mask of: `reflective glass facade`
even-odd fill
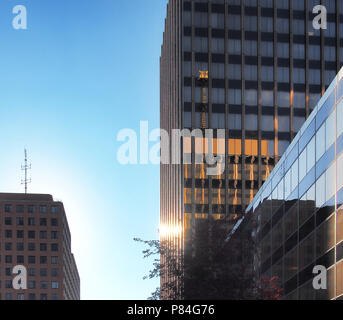
[[[281,280],[285,299],[339,299],[343,297],[343,98],[343,68],[339,73],[293,141],[247,210],[247,219],[252,219],[255,230],[256,242],[254,265],[258,277],[265,276],[272,277],[277,276]],[[328,290],[314,290],[312,282],[314,277],[313,268],[317,265],[324,265],[328,270]]]
[[[197,148],[200,142],[193,138],[184,143],[184,159],[192,159],[191,163],[182,165],[161,165],[161,224],[165,230],[164,236],[177,253],[183,255],[186,249],[194,252],[197,229],[209,230],[212,224],[222,223],[228,232],[240,218],[312,111],[343,63],[343,3],[335,0],[203,0],[194,1],[169,0],[161,57],[161,127],[169,132],[174,128],[203,129],[225,129],[225,139],[215,141],[221,146],[220,153],[225,159],[225,172],[217,176],[206,176],[206,165],[196,164],[194,160],[204,155]],[[312,25],[313,17],[312,8],[321,3],[326,6],[328,13],[328,30],[315,30]],[[206,109],[203,108],[204,97],[203,84],[199,79],[199,71],[208,71],[208,80],[206,86]]]

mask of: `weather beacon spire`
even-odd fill
[[[25,194],[27,194],[27,187],[30,182],[31,184],[31,179],[28,178],[28,170],[31,170],[31,164],[28,164],[27,151],[28,150],[24,149],[24,153],[25,157],[24,161],[24,165],[21,166],[22,171],[24,171],[24,180],[21,181],[21,184],[25,186]]]

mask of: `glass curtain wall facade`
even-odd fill
[[[196,139],[184,139],[183,159],[192,159],[191,164],[177,165],[161,165],[161,225],[163,229],[163,239],[182,257],[187,250],[194,252],[198,228],[204,235],[211,224],[222,225],[228,233],[243,213],[309,115],[322,95],[337,73],[343,61],[343,3],[335,0],[201,0],[195,1],[169,0],[161,58],[161,127],[171,133],[172,129],[195,129],[204,128],[225,129],[225,140],[214,142],[221,145],[220,152],[225,159],[225,172],[217,176],[206,176],[206,165],[194,163],[199,153]],[[312,8],[319,4],[325,5],[328,11],[328,30],[314,30],[312,24],[313,19]],[[202,82],[198,81],[200,71],[208,71],[207,92],[207,110],[204,118]],[[168,281],[168,275],[162,277],[162,282]]]
[[[266,276],[270,278],[277,276],[282,284],[285,299],[343,299],[343,116],[343,68],[314,110],[276,167],[247,210],[247,218],[253,216],[256,223],[256,245],[254,262],[258,277]],[[326,267],[328,271],[328,281],[327,290],[315,290],[313,286],[313,268],[318,264]]]

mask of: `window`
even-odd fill
[[[308,145],[306,149],[307,155],[307,173],[314,167],[315,163],[315,156],[314,158],[315,150],[315,138],[314,136]]]
[[[249,89],[245,90],[245,104],[248,105],[253,106],[257,106],[257,90],[253,89]]]
[[[241,90],[239,89],[229,89],[229,104],[240,105],[242,101],[242,97]]]
[[[23,264],[24,262],[24,256],[20,255],[18,256],[17,257],[17,263],[19,264]]]
[[[309,69],[309,79],[310,83],[320,85],[321,81],[321,73],[319,69]]]
[[[59,287],[59,283],[55,281],[54,280],[51,284],[51,288],[54,289],[58,289]]]
[[[328,150],[335,141],[336,137],[335,126],[335,112],[332,112],[326,121],[326,150]]]
[[[28,259],[28,263],[31,264],[35,264],[36,262],[36,257],[34,256],[29,256]]]
[[[51,244],[51,251],[53,252],[57,252],[58,250],[58,244]]]
[[[47,244],[45,243],[41,243],[40,246],[40,251],[47,251]]]
[[[32,300],[36,300],[36,294],[32,293],[29,293],[29,300],[34,301]]]
[[[56,231],[52,231],[51,234],[51,239],[58,239],[58,232]]]
[[[31,251],[35,251],[35,243],[28,243],[28,250]]]
[[[273,32],[273,27],[274,23],[273,22],[273,18],[269,17],[266,17],[262,16],[261,19],[261,32]]]
[[[303,69],[298,68],[294,68],[293,71],[293,79],[294,83],[303,84],[305,83],[305,70]]]
[[[51,259],[51,264],[57,264],[58,262],[58,257],[56,256],[52,256]]]
[[[12,218],[10,217],[5,217],[5,225],[9,226],[12,225]]]
[[[261,55],[265,57],[273,57],[274,55],[274,53],[273,42],[269,42],[263,41],[261,43]]]
[[[282,156],[284,152],[285,152],[289,145],[290,144],[289,141],[281,141],[283,140],[279,141],[278,146],[278,150],[279,156]]]
[[[320,46],[318,45],[309,45],[309,59],[312,60],[319,60],[321,59],[321,55],[320,51],[321,53]]]
[[[337,137],[339,137],[343,132],[343,121],[340,120],[343,119],[343,99],[337,106]]]
[[[324,174],[317,180],[316,185],[316,207],[319,208],[325,203],[325,174]]]
[[[29,205],[28,208],[28,213],[32,213],[30,214],[35,213],[35,206],[31,205]]]
[[[289,94],[290,93],[286,92],[279,91],[278,94],[278,106],[281,107],[287,107],[287,109],[290,105],[290,99]]]
[[[40,218],[40,226],[46,226],[47,224],[47,219],[45,218]]]
[[[47,257],[45,256],[40,256],[40,264],[47,264]]]
[[[229,114],[228,117],[229,129],[232,130],[241,130],[241,122],[242,124],[241,114]]]
[[[58,275],[59,273],[57,268],[53,268],[52,270],[51,268],[51,276],[54,277],[58,277]]]
[[[22,230],[17,230],[17,238],[24,238],[24,231]]]
[[[293,57],[296,59],[305,59],[305,48],[304,44],[300,44],[294,43],[293,48]]]
[[[246,80],[257,81],[257,66],[253,65],[246,65],[245,68],[245,78]]]
[[[47,294],[40,294],[40,300],[47,300]]]
[[[40,206],[40,213],[47,213],[47,206],[43,205],[45,206]]]
[[[229,39],[228,44],[228,46],[229,54],[234,55],[241,55],[241,50],[242,52],[241,45],[241,40]]]
[[[35,219],[33,218],[28,218],[28,225],[30,226],[34,226],[35,224]]]
[[[258,55],[257,54],[257,41],[250,40],[246,40],[244,44],[245,55],[254,56]]]
[[[22,205],[17,205],[16,208],[16,212],[19,213],[23,213],[24,211],[24,206]]]
[[[5,213],[11,213],[12,211],[12,205],[8,204],[6,204],[5,207]]]
[[[229,14],[228,17],[228,25],[229,29],[234,30],[240,30],[241,28],[241,19],[240,15],[235,15]]]
[[[224,28],[224,14],[216,13],[212,13],[211,16],[211,24],[213,28]]]
[[[333,164],[327,169],[326,174],[326,197],[325,201],[327,201],[329,200],[334,196],[336,187],[334,181],[335,181],[336,173],[336,168],[335,164]]]
[[[52,206],[51,208],[51,212],[52,214],[56,214],[59,213],[59,206]]]
[[[289,33],[289,19],[279,18],[277,20],[277,32],[280,33]],[[279,0],[278,2],[280,2]]]
[[[200,37],[195,37],[194,40],[194,50],[197,52],[208,52],[208,38]]]
[[[248,130],[253,131],[257,131],[258,129],[258,120],[257,115],[252,114],[247,114],[245,117],[245,129]]]
[[[217,129],[225,129],[225,114],[223,113],[212,113],[212,128]]]
[[[28,288],[31,289],[35,289],[36,287],[36,282],[34,281],[29,281],[28,284]]]
[[[40,284],[40,289],[47,289],[48,287],[48,283],[45,281],[41,281]]]
[[[220,53],[224,54],[225,50],[225,44],[224,39],[222,39],[212,38],[212,45],[211,49],[213,53]],[[206,51],[207,50],[203,51],[206,52]]]
[[[269,82],[273,82],[274,80],[274,67],[272,66],[262,66],[261,69],[261,80],[264,81]]]
[[[278,124],[279,132],[289,132],[290,130],[290,121],[289,116],[278,116]]]
[[[46,277],[48,274],[48,272],[46,268],[41,268],[40,271],[40,276],[42,277]]]
[[[35,231],[28,231],[28,238],[31,239],[35,239]]]
[[[293,128],[295,133],[299,132],[301,128],[305,121],[305,118],[301,117],[294,116],[293,119]]]
[[[225,69],[224,64],[216,63],[212,63],[212,77],[218,79],[224,79],[225,77]]]
[[[316,135],[316,161],[318,161],[322,156],[325,152],[325,145],[326,147],[325,138],[325,130],[326,132],[325,124],[323,124],[321,128],[318,131]]]
[[[19,226],[23,226],[24,224],[24,218],[22,217],[17,217],[16,220],[16,225]]]
[[[34,268],[29,268],[28,271],[29,276],[36,276],[36,269]]]
[[[261,94],[262,102],[262,106],[270,106],[270,107],[274,106],[274,92],[270,90],[263,90]]]
[[[16,244],[16,247],[17,251],[24,251],[24,243],[20,242]]]
[[[303,92],[294,92],[294,96],[293,103],[294,108],[300,108],[305,109],[305,93]]]
[[[285,67],[279,67],[278,70],[277,75],[278,73],[278,82],[285,83],[289,83],[289,68]]]
[[[229,79],[236,80],[241,80],[242,76],[241,72],[242,74],[241,65],[239,64],[230,64],[229,63],[228,68]]]
[[[262,116],[262,131],[274,131],[274,118],[273,116],[263,115]]]
[[[289,43],[283,43],[279,42],[278,44],[277,42],[277,51],[278,57],[283,58],[289,58]]]
[[[304,20],[300,20],[294,19],[293,22],[293,33],[296,35],[304,35],[305,33],[305,24]],[[296,1],[294,2],[298,2],[300,1]]]
[[[213,88],[212,91],[212,103],[219,104],[224,104],[225,102],[225,89],[219,88]],[[56,221],[58,220],[56,219],[51,219]]]

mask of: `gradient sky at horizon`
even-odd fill
[[[1,121],[0,140],[1,157],[0,166],[0,192],[22,192],[20,167],[23,161],[23,150],[27,147],[32,164],[30,192],[51,194],[64,202],[72,235],[72,249],[75,255],[81,279],[81,299],[146,299],[158,285],[158,281],[142,281],[151,266],[151,261],[144,261],[141,252],[143,247],[133,241],[134,236],[149,239],[158,239],[159,207],[159,166],[121,166],[116,159],[116,153],[120,145],[116,140],[117,132],[123,128],[132,128],[138,132],[140,121],[147,120],[151,130],[159,126],[159,60],[167,1],[141,0],[122,1],[106,0],[1,0],[0,5],[0,117]],[[18,4],[25,5],[28,13],[28,28],[25,32],[12,29],[12,8]]]

